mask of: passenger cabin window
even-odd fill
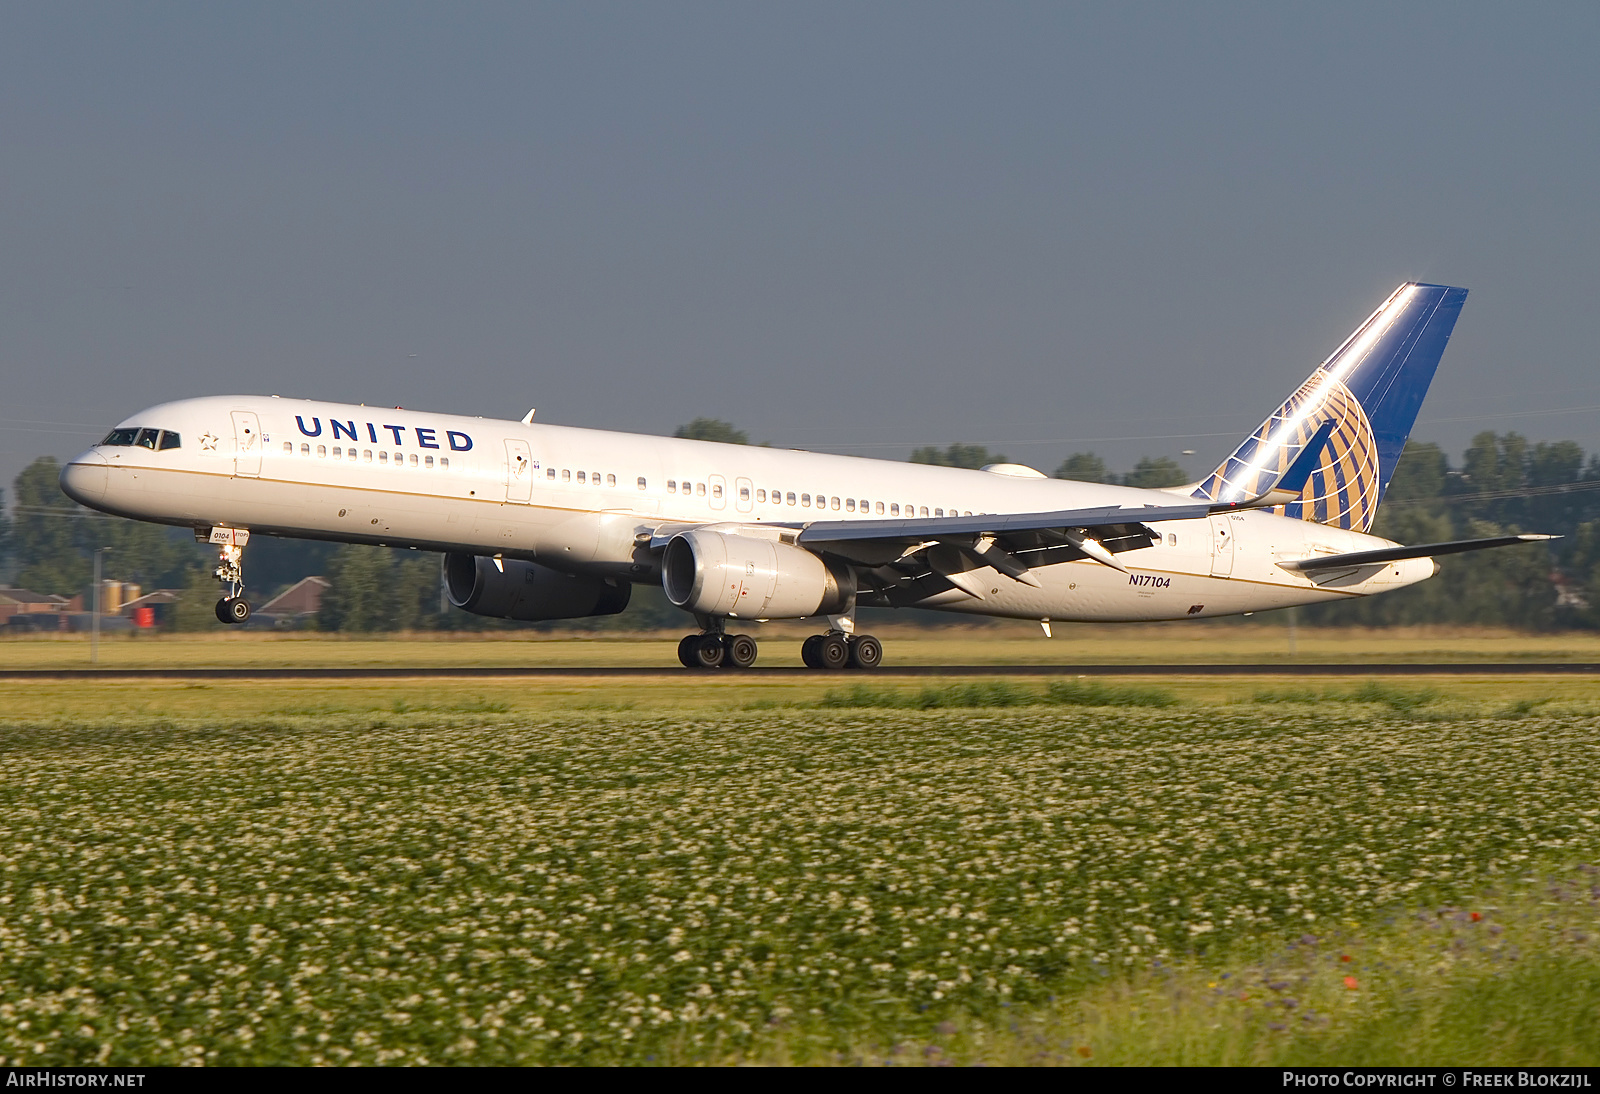
[[[388,453],[385,451],[379,451],[378,456],[380,464],[388,464]]]
[[[563,482],[567,482],[571,480],[571,473],[569,469],[563,469],[561,472],[561,478]]]
[[[899,516],[900,512],[900,507],[897,502],[889,505],[889,511],[891,516]]]
[[[766,502],[766,489],[758,489],[756,492],[756,499],[758,503],[762,503]]]
[[[637,489],[643,491],[647,489],[647,481],[645,477],[641,476],[637,478]]]
[[[740,487],[739,494],[741,502],[749,502],[751,499],[751,492],[749,487]]]
[[[300,452],[302,456],[310,456],[310,445],[307,443],[302,443],[300,447]]]
[[[586,473],[580,470],[577,474],[576,480],[578,484],[586,484]]]
[[[418,465],[418,456],[415,454],[411,454],[409,457],[409,464],[414,467]]]
[[[440,457],[439,464],[441,470],[449,469],[450,464],[449,459],[446,457]]]
[[[925,517],[929,515],[928,507],[924,506],[920,510],[920,516]]]
[[[945,514],[943,508],[935,508],[933,515],[937,517],[941,517]]]
[[[546,469],[547,480],[555,481],[556,475],[556,470],[553,466]],[[428,461],[431,467],[431,457]]]
[[[885,504],[880,501],[876,503],[876,513],[880,515],[884,514],[885,510]]]
[[[836,496],[831,498],[831,508],[835,510],[841,509],[841,499]]]
[[[811,496],[807,493],[802,493],[800,497],[800,503],[802,506],[809,507],[811,502]]]
[[[292,454],[294,449],[293,442],[285,441],[282,446],[284,453]]]
[[[667,493],[675,494],[677,491],[677,485],[676,480],[668,480],[666,484]]]
[[[327,450],[325,445],[319,445],[317,447],[317,454],[318,458],[325,458],[327,454]]]
[[[712,489],[712,496],[719,499],[723,497],[723,487],[719,484],[713,484]]]
[[[601,474],[598,472],[591,472],[591,479],[592,485],[599,486],[601,483]]]
[[[424,457],[424,466],[431,469],[434,465],[434,458],[431,454]]]
[[[845,509],[850,512],[854,512],[856,508],[856,503],[855,499],[851,498],[845,500]]]
[[[616,476],[613,474],[607,474],[606,478],[607,482],[606,483],[608,487],[616,487]]]
[[[789,492],[786,496],[786,501],[788,505],[795,505],[797,500],[794,492]]]
[[[363,462],[371,463],[373,460],[373,454],[371,450],[363,450]]]
[[[706,491],[704,483],[697,483],[695,486],[695,491],[697,496],[704,496]]]
[[[1170,547],[1177,547],[1177,537],[1176,533],[1168,533],[1167,538],[1167,545]]]

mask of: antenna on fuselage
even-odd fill
[[[531,408],[521,420],[521,424],[531,424],[533,417],[534,417],[536,408]]]

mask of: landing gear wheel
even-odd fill
[[[215,610],[218,620],[226,624],[241,625],[247,622],[251,616],[252,610],[250,604],[242,598],[236,597],[222,599],[218,601]]]
[[[824,636],[820,635],[814,635],[804,639],[801,652],[802,660],[806,667],[814,669],[819,669],[824,667],[819,657],[818,650]]]
[[[724,637],[724,654],[723,667],[728,668],[746,669],[751,667],[757,658],[758,650],[756,641],[749,635],[740,634]]]
[[[688,634],[683,637],[678,644],[677,655],[680,662],[685,668],[698,668],[699,664],[695,657],[694,649],[700,638],[701,634]]]
[[[816,656],[821,668],[828,670],[839,670],[845,668],[850,660],[850,650],[848,641],[843,634],[835,632],[822,636],[817,648]]]
[[[693,651],[694,667],[708,669],[718,668],[722,663],[725,655],[722,634],[708,633],[696,636]]]
[[[881,643],[872,635],[858,635],[849,640],[849,664],[852,668],[868,670],[877,668],[881,663],[883,654]]]

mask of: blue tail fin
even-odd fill
[[[1326,420],[1337,423],[1300,498],[1274,510],[1284,515],[1360,531],[1369,530],[1468,292],[1464,289],[1408,282],[1395,291],[1230,457],[1202,482],[1194,494],[1219,502],[1258,496],[1269,487]]]

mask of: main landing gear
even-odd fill
[[[811,669],[838,670],[846,668],[863,669],[875,669],[881,664],[883,653],[881,643],[873,635],[847,635],[837,630],[824,634],[811,636],[804,641],[801,652],[803,662]]]
[[[758,653],[757,643],[751,636],[742,634],[730,635],[713,631],[699,634],[689,634],[680,640],[678,651],[679,660],[685,667],[699,669],[730,668],[749,668],[754,664]]]
[[[249,537],[249,530],[217,527],[196,530],[196,540],[219,546],[219,564],[213,573],[226,590],[224,597],[215,606],[215,617],[224,624],[241,625],[248,621],[252,613],[251,605],[243,597],[242,554]]]
[[[824,634],[810,636],[802,645],[802,659],[808,668],[825,670],[874,669],[881,664],[883,653],[880,641],[871,635],[847,635],[837,630]],[[757,643],[751,636],[742,634],[728,635],[717,630],[685,635],[677,646],[680,663],[690,669],[749,668],[754,664],[758,652]]]

